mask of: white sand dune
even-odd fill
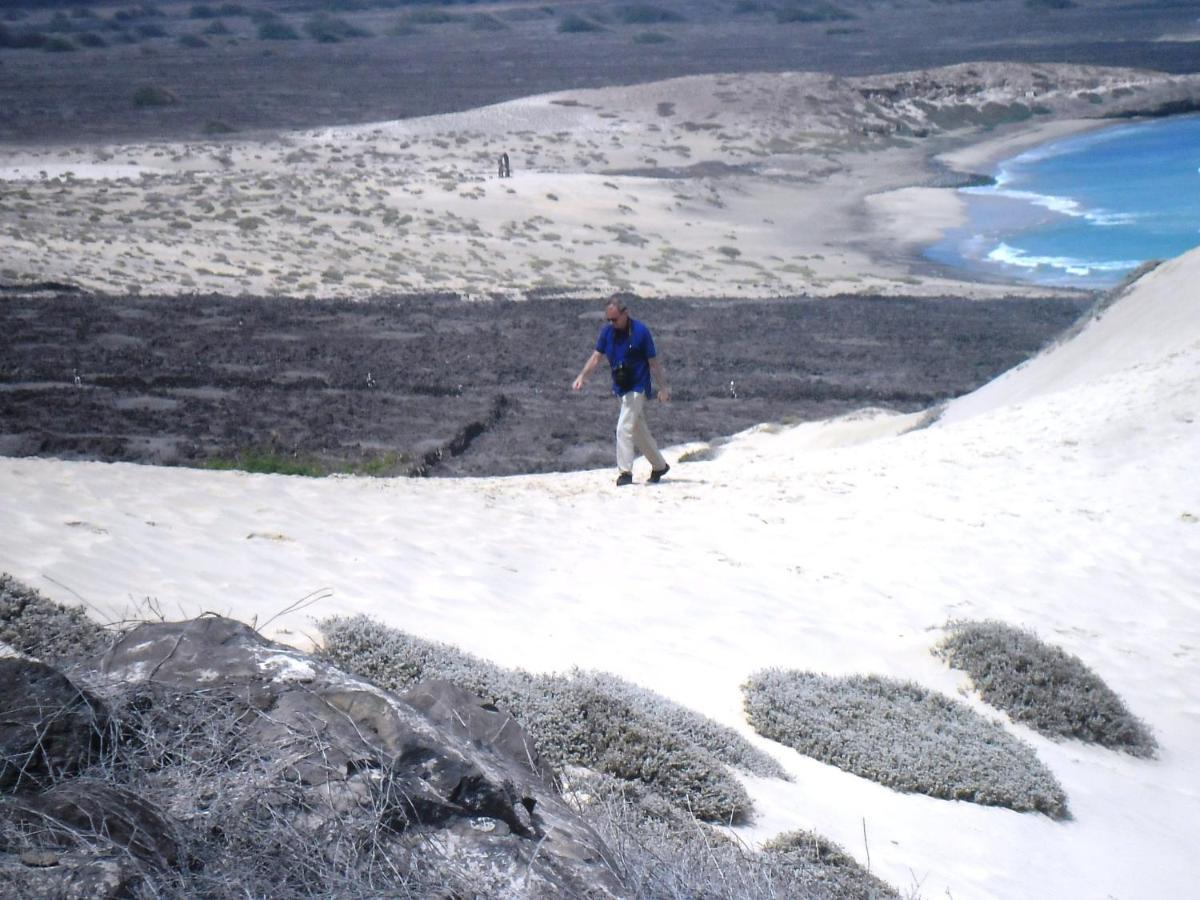
[[[1163,749],[1158,760],[1140,760],[1071,742],[1055,743],[1015,725],[1067,789],[1073,821],[899,794],[759,739],[794,774],[796,782],[752,781],[759,819],[742,834],[755,841],[793,827],[813,827],[842,845],[888,881],[929,898],[1173,898],[1193,895],[1200,876],[1200,541],[1200,307],[1194,301],[1200,250],[1160,267],[1069,341],[949,406],[933,426],[913,429],[922,418],[869,412],[791,429],[762,427],[737,436],[711,461],[679,462],[663,485],[615,490],[608,471],[497,479],[442,481],[297,478],[29,459],[0,459],[0,567],[59,601],[82,602],[106,620],[142,613],[146,597],[170,617],[213,610],[268,624],[266,633],[304,644],[316,616],[363,612],[424,637],[447,641],[506,665],[557,671],[574,665],[617,673],[744,730],[738,684],[764,666],[900,676],[954,695],[963,680],[928,653],[947,619],[992,617],[1033,628],[1091,665],[1155,731]],[[292,602],[326,590],[317,606],[272,618]]]

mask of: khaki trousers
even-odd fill
[[[635,449],[645,455],[654,470],[662,470],[667,464],[659,450],[646,422],[645,412],[646,396],[640,392],[628,392],[620,397],[620,411],[616,429],[616,452],[618,469],[622,472],[631,472],[636,453]]]

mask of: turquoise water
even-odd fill
[[[1047,284],[1095,287],[1111,286],[1143,261],[1173,257],[1200,244],[1200,115],[1191,115],[1118,126],[1037,147],[1001,164],[994,173],[995,185],[961,190],[968,201],[968,223],[950,231],[925,253],[934,261],[988,275]]]

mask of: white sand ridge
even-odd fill
[[[948,191],[897,204],[887,192],[929,181],[931,154],[996,134],[1034,134],[1035,107],[1051,120],[1145,106],[1195,93],[1197,79],[1118,70],[985,64],[865,79],[841,79],[810,73],[687,77],[653,84],[546,95],[455,114],[246,140],[0,151],[7,204],[1,225],[9,251],[0,267],[3,281],[66,281],[109,292],[273,294],[327,296],[436,290],[517,296],[533,291],[594,292],[627,287],[649,295],[760,296],[856,292],[987,295],[1013,293],[1012,287],[965,284],[912,272],[912,245],[954,221],[959,203]],[[497,158],[508,152],[515,177],[497,178]]]

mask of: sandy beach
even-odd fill
[[[1075,115],[1104,94],[1107,114],[1197,89],[1193,78],[1078,68],[992,66],[845,80],[809,73],[685,77],[646,85],[542,95],[451,115],[285,134],[250,140],[0,150],[6,252],[0,279],[10,283],[51,280],[109,293],[207,293],[335,297],[437,290],[468,296],[588,295],[625,288],[650,296],[760,297],[857,293],[982,297],[1021,293],[1019,285],[981,283],[924,265],[918,247],[960,220],[960,202],[947,187],[1027,145],[1096,125]],[[497,176],[502,152],[511,159],[512,178]],[[1046,121],[1030,115],[1035,100]]]

